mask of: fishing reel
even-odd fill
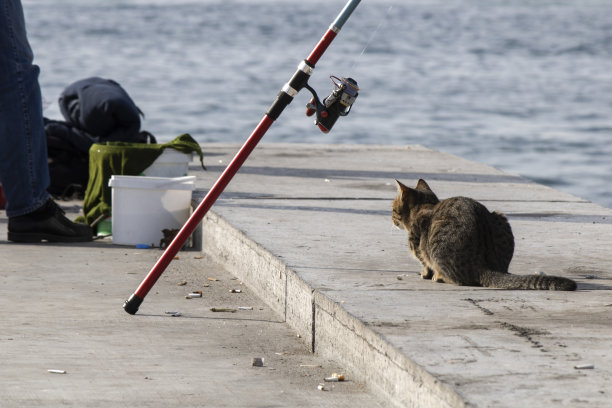
[[[358,95],[359,88],[357,82],[351,78],[339,78],[335,76],[329,76],[335,87],[332,91],[321,103],[314,89],[307,84],[304,87],[312,93],[313,97],[306,106],[306,116],[316,115],[314,123],[319,127],[322,132],[327,133],[330,131],[339,117],[348,115]]]

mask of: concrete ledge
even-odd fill
[[[607,350],[612,334],[609,318],[612,274],[612,210],[484,165],[421,147],[272,144],[258,147],[216,203],[203,225],[203,251],[219,261],[260,295],[292,327],[315,352],[338,361],[392,405],[432,407],[534,407],[587,405],[607,408],[612,391],[612,354]],[[441,199],[464,194],[508,216],[517,244],[509,272],[524,275],[538,273],[565,276],[578,282],[578,292],[512,291],[438,284],[419,278],[420,266],[409,254],[405,232],[393,230],[390,220],[390,205],[396,193],[393,178],[412,184],[424,177]],[[238,149],[236,145],[214,144],[204,146],[210,171],[198,175],[198,187],[204,189],[213,184]]]
[[[316,352],[326,357],[339,360],[357,373],[361,373],[357,380],[367,384],[379,395],[386,397],[394,405],[400,407],[462,407],[469,406],[462,397],[393,347],[380,335],[372,331],[368,326],[323,294],[317,293],[315,297],[315,336]]]
[[[339,361],[356,374],[355,380],[365,383],[396,406],[451,407],[469,406],[459,395],[422,368],[408,359],[381,336],[324,294],[311,287],[281,261],[211,210],[202,224],[202,234],[203,252],[224,266],[253,290],[292,327],[311,349],[324,357]]]
[[[280,260],[264,248],[248,238],[240,231],[212,211],[209,211],[202,224],[202,236],[203,252],[218,262],[223,264],[227,269],[246,284],[292,327],[313,351],[313,290]]]

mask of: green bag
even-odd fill
[[[107,185],[112,175],[139,175],[153,163],[162,153],[167,148],[171,148],[187,154],[195,152],[199,154],[201,166],[206,171],[203,161],[203,155],[200,145],[188,134],[184,134],[165,144],[152,144],[117,142],[108,142],[101,144],[93,144],[89,151],[89,178],[83,204],[83,210],[84,216],[77,217],[76,222],[91,224],[102,216],[111,216],[111,188]]]

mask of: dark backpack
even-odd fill
[[[75,197],[79,199],[83,198],[87,186],[88,178],[88,168],[89,164],[88,155],[88,151],[89,147],[84,148],[88,142],[85,140],[81,142],[81,149],[74,145],[73,141],[78,140],[79,137],[72,126],[64,122],[54,121],[44,118],[47,139],[48,161],[50,180],[49,193],[56,197],[65,198],[65,199]],[[89,141],[89,146],[94,142]]]
[[[59,99],[59,106],[65,121],[58,121],[44,118],[48,149],[48,158],[50,177],[49,193],[57,197],[66,198],[74,197],[83,198],[88,183],[89,149],[92,144],[109,141],[117,141],[137,143],[156,143],[155,137],[147,131],[140,131],[140,115],[144,116],[124,89],[116,81],[92,77],[75,82],[64,89]]]

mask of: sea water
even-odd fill
[[[330,134],[322,134],[303,113],[310,96],[304,89],[267,133],[264,142],[347,143],[398,145],[419,144],[500,168],[612,208],[612,0],[363,0],[319,63],[309,83],[324,97],[333,88],[328,75],[351,76],[359,82],[361,92],[349,116],[340,119]],[[65,86],[90,75],[114,79],[125,88],[145,114],[143,127],[165,142],[182,133],[190,133],[200,142],[244,142],[301,60],[306,57],[344,5],[344,0],[163,0],[23,0],[29,36],[41,73],[40,79],[48,118],[61,119],[56,100]]]

